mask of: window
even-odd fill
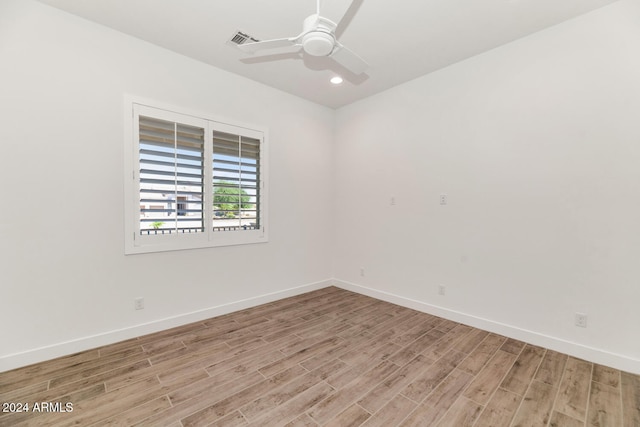
[[[266,242],[266,144],[265,131],[252,126],[224,123],[200,114],[188,114],[173,108],[160,108],[144,102],[128,101],[125,108],[132,113],[126,125],[130,134],[126,139],[126,191],[125,254]]]

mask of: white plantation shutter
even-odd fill
[[[204,139],[205,129],[184,124],[140,116],[139,121],[139,145],[140,219],[140,234],[188,233],[204,231],[203,197],[204,193]]]
[[[261,197],[259,184],[260,180],[260,139],[213,130],[213,172],[214,206],[213,231],[232,231],[260,229],[260,201]]]

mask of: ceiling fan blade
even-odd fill
[[[365,61],[356,54],[344,46],[339,43],[336,43],[336,47],[330,56],[333,59],[339,64],[351,72],[357,75],[363,73],[369,66]]]
[[[351,0],[322,0],[320,6],[320,10],[319,14],[323,17],[337,23],[342,19],[349,9],[352,2]]]
[[[270,49],[289,47],[296,46],[298,37],[293,38],[289,38],[275,39],[263,41],[242,44],[237,47],[244,52],[249,53],[254,53],[261,50]]]
[[[350,5],[346,11],[342,16],[342,17],[338,22],[335,34],[338,39],[341,37],[345,30],[349,25],[361,6],[364,0],[353,0]]]

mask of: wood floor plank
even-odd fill
[[[323,334],[339,335],[341,333],[353,327],[354,325],[344,318],[332,318],[328,316],[321,316],[322,322],[317,323],[316,325],[310,326],[309,325],[305,328],[299,329],[297,323],[290,329],[286,330],[289,332],[294,331],[295,335],[302,339],[311,338],[318,335]],[[277,332],[264,338],[267,342],[273,341],[273,338],[277,336]]]
[[[95,359],[92,359],[78,363],[62,371],[51,373],[49,380],[49,388],[53,389],[68,384],[110,372],[115,372],[119,369],[127,369],[133,365],[140,364],[148,365],[148,357],[144,352],[141,346],[124,354],[109,355]],[[96,378],[93,384],[102,380]]]
[[[403,426],[429,426],[433,425],[446,414],[449,409],[460,396],[462,392],[471,380],[471,376],[464,372],[454,369],[453,372],[443,380],[401,424]]]
[[[208,424],[209,427],[227,427],[246,426],[247,422],[239,411],[235,411],[227,415],[212,423]],[[178,427],[184,427],[181,422]]]
[[[253,384],[238,391],[232,394],[227,393],[226,397],[223,393],[219,393],[219,397],[224,397],[224,398],[180,420],[184,427],[188,426],[207,425],[237,410],[244,405],[260,397],[279,385],[288,383],[297,377],[306,373],[305,369],[297,365],[276,374],[272,377]]]
[[[286,424],[284,427],[318,427],[318,424],[310,418],[308,414],[304,413],[292,421]]]
[[[219,376],[206,378],[181,388],[168,394],[173,406],[192,399],[198,399],[204,392],[224,397],[217,397],[220,399],[224,398],[226,393],[232,394],[240,390],[251,386],[266,379],[256,371],[252,371],[244,375],[238,376],[232,375],[221,381]]]
[[[592,368],[592,364],[575,358],[569,357],[566,363],[564,372],[557,398],[556,399],[555,409],[560,412],[574,418],[584,421],[586,418],[586,413],[589,396]]]
[[[501,348],[501,350],[517,355],[519,355],[525,345],[525,343],[521,341],[510,338],[508,338],[504,343]]]
[[[290,356],[302,352],[306,352],[310,348],[331,339],[337,340],[334,335],[328,333],[324,332],[321,334],[302,339],[291,341],[284,345],[279,346],[278,349],[280,351],[286,356]]]
[[[371,348],[362,352],[360,357],[348,359],[350,363],[342,357],[339,359],[346,362],[352,367],[336,373],[327,378],[326,382],[335,388],[342,388],[359,377],[373,366],[383,361],[388,359],[390,355],[396,352],[398,346],[389,341],[386,345],[376,348]]]
[[[182,427],[186,425],[279,427],[362,426],[461,426],[488,427],[536,425],[547,427],[602,426],[640,427],[640,376],[594,364],[489,332],[334,287],[319,290],[158,332],[0,374],[0,402],[72,402],[74,412],[0,413],[0,427],[130,426],[145,427]]]
[[[176,378],[189,374],[195,370],[206,369],[222,361],[233,359],[237,361],[238,357],[242,357],[242,355],[227,346],[223,342],[210,348],[200,349],[193,351],[189,351],[182,353],[176,357],[160,362],[155,365],[160,371],[158,375],[161,382],[169,382]]]
[[[219,400],[216,389],[213,389],[207,393],[203,393],[199,398],[190,399],[177,404],[166,410],[157,413],[131,425],[138,427],[167,427],[172,426],[177,423],[182,427],[181,419],[190,415],[214,403]]]
[[[464,338],[457,342],[453,348],[454,349],[461,352],[466,354],[470,354],[489,334],[488,332],[477,329],[472,329]]]
[[[331,347],[300,362],[301,365],[310,371],[334,359],[339,358],[350,351],[354,348],[371,339],[369,336],[365,335],[354,336],[350,338],[345,338],[338,334],[337,336],[342,340],[338,345]]]
[[[394,399],[389,402],[362,424],[365,427],[381,427],[396,426],[410,414],[415,408],[417,404],[401,395],[397,395]]]
[[[471,375],[455,368],[422,402],[438,408],[448,408],[461,396],[463,391],[469,384],[473,378]]]
[[[270,376],[299,363],[309,358],[315,354],[320,353],[338,345],[342,339],[335,337],[332,338],[328,338],[315,344],[309,346],[298,351],[275,362],[269,364],[259,369],[259,372],[266,376]]]
[[[502,350],[498,350],[482,371],[475,377],[465,392],[464,396],[482,405],[486,404],[500,384],[505,376],[511,369],[515,361],[517,356],[511,353],[506,352]]]
[[[560,383],[568,356],[548,349],[535,376],[535,379],[550,385],[556,386]]]
[[[374,413],[382,407],[426,369],[433,364],[432,360],[423,355],[419,355],[379,384],[363,397],[358,403],[369,412]]]
[[[576,419],[557,411],[553,411],[551,419],[549,423],[549,427],[584,427],[584,422],[580,420]]]
[[[69,402],[75,405],[86,400],[92,399],[101,395],[106,394],[104,384],[98,384],[89,387],[75,390],[68,390],[68,394],[54,394],[49,391],[18,401],[27,403],[42,402]],[[31,412],[15,413],[0,413],[0,427],[5,425],[12,426],[17,425],[26,421],[26,424],[31,424],[38,425],[44,419],[48,417],[47,422],[51,422],[51,416],[47,417],[45,413],[34,412],[33,407]]]
[[[622,426],[621,401],[620,389],[593,381],[591,384],[587,421],[587,426],[600,427]]]
[[[0,393],[0,402],[17,402],[34,395],[47,391],[49,384],[48,380],[46,380],[41,382],[33,384],[10,391],[4,393]]]
[[[229,357],[223,358],[217,357],[215,363],[210,363],[205,366],[205,370],[209,375],[214,376],[220,373],[233,369],[257,370],[270,365],[280,362],[284,359],[284,355],[271,345],[256,348],[250,351],[244,351]],[[166,382],[166,376],[161,376],[160,379]],[[285,369],[294,364],[289,364],[282,368]]]
[[[419,403],[449,375],[453,370],[465,357],[464,353],[453,350],[452,349],[428,368],[402,391],[403,395],[417,403]]]
[[[324,427],[333,427],[356,426],[362,425],[366,421],[372,416],[369,413],[357,404],[353,404],[350,406],[335,417],[329,421],[323,424]]]
[[[441,407],[436,407],[424,402],[417,406],[415,410],[406,418],[401,422],[400,427],[419,427],[435,425],[435,421],[441,419],[448,410]]]
[[[640,376],[622,372],[621,377],[622,411],[623,409],[623,425],[628,426],[640,426]]]
[[[3,394],[10,390],[14,390],[38,383],[51,378],[57,372],[69,372],[76,365],[99,359],[99,350],[92,350],[86,352],[78,353],[67,356],[54,359],[45,363],[30,365],[25,367],[2,373],[0,376],[0,394]]]
[[[513,427],[529,427],[546,426],[550,419],[557,388],[537,380],[532,381],[527,390],[521,405],[516,414],[512,424]]]
[[[475,376],[485,365],[489,361],[504,342],[505,338],[501,336],[493,334],[489,334],[469,355],[459,366],[458,368]]]
[[[431,346],[424,350],[422,353],[432,358],[437,359],[441,357],[467,336],[473,331],[473,328],[463,325],[458,324]]]
[[[145,355],[152,356],[164,353],[182,348],[186,348],[186,346],[182,341],[181,337],[168,337],[168,338],[143,344],[142,345]]]
[[[155,355],[148,357],[149,362],[154,366],[162,364],[163,367],[173,364],[177,366],[181,366],[193,361],[210,357],[214,354],[216,354],[221,351],[226,351],[230,352],[235,351],[223,342],[209,344],[208,345],[184,347],[168,351],[161,354]]]
[[[498,388],[487,404],[476,423],[474,427],[506,427],[510,426],[513,419],[523,397],[514,393]]]
[[[366,364],[376,360],[386,360],[392,355],[399,351],[402,347],[388,340],[388,336],[381,339],[368,341],[366,346],[362,348],[357,348],[347,353],[340,356],[340,360],[341,360],[351,365]]]
[[[394,339],[395,343],[403,347],[409,344],[435,328],[435,324],[437,323],[437,319],[430,318],[420,322],[416,325],[411,328],[407,331]]]
[[[598,364],[594,364],[592,376],[592,380],[612,387],[619,387],[620,383],[620,371],[616,369],[605,366]]]
[[[482,406],[464,397],[460,397],[452,406],[443,418],[437,425],[439,427],[471,427],[480,414],[483,408]]]
[[[274,410],[252,422],[248,425],[261,427],[282,425],[295,419],[297,414],[303,413],[306,409],[311,408],[321,401],[328,397],[334,390],[332,387],[325,383],[321,382],[297,396],[297,397],[279,406]]]
[[[347,385],[337,391],[314,407],[309,413],[312,419],[321,424],[329,421],[332,417],[360,399],[367,392],[390,375],[400,367],[387,360],[382,362],[365,373],[361,377],[356,380],[352,381]]]
[[[342,361],[336,359],[312,371],[304,374],[284,385],[270,390],[251,402],[241,407],[240,411],[248,421],[252,421],[279,406],[320,382],[324,380],[331,374],[337,371],[341,371],[347,365]]]
[[[431,330],[403,348],[401,351],[392,356],[391,360],[398,365],[403,366],[415,357],[434,344],[446,333],[438,330]]]
[[[439,319],[439,321],[436,325],[436,329],[446,333],[450,331],[460,324],[458,323],[448,319]]]
[[[166,410],[170,408],[171,404],[168,397],[164,396],[159,397],[159,398],[149,401],[138,406],[125,411],[105,420],[102,420],[93,425],[97,427],[102,426],[128,426],[132,425],[158,413]]]
[[[135,407],[143,404],[148,401],[157,399],[165,394],[157,378],[152,377],[142,381],[138,382],[114,391],[110,393],[101,394],[97,397],[74,404],[73,412],[68,415],[62,423],[56,424],[64,427],[76,425],[88,425],[92,423],[99,422],[114,416],[123,411],[123,402],[127,402],[127,408]]]
[[[543,348],[526,344],[503,381],[501,387],[509,391],[522,395],[524,395],[528,385],[535,374],[543,358],[545,351]]]

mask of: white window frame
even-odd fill
[[[124,103],[124,166],[125,254],[133,254],[214,247],[247,244],[264,243],[268,241],[268,188],[267,184],[268,170],[268,132],[266,128],[230,120],[213,115],[199,112],[137,97],[126,95]],[[139,115],[201,127],[205,130],[204,153],[204,191],[202,204],[205,228],[204,232],[194,233],[143,236],[140,232],[140,189],[139,132],[138,119]],[[255,230],[213,231],[213,173],[212,142],[214,129],[260,140],[260,163],[259,186],[260,200],[258,213],[260,228]]]

